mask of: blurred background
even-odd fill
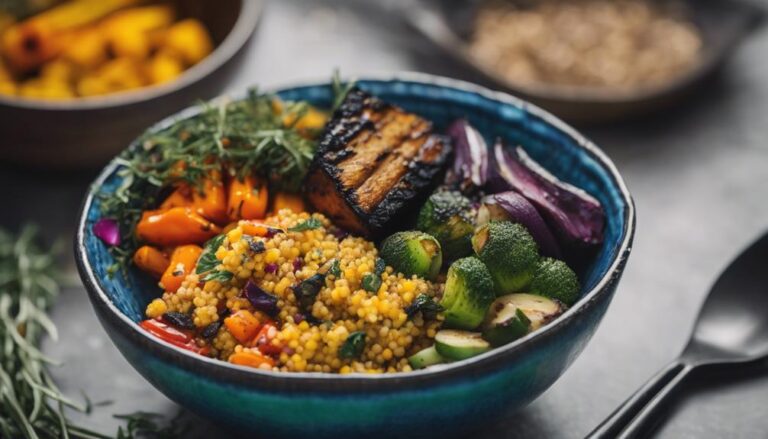
[[[633,254],[621,286],[594,340],[558,383],[525,410],[508,414],[503,422],[488,427],[481,437],[583,437],[650,375],[679,352],[708,287],[728,261],[768,227],[768,125],[768,36],[760,27],[765,1],[719,0],[684,1],[606,0],[500,2],[387,0],[235,0],[159,2],[153,5],[129,0],[74,0],[46,10],[55,2],[44,0],[0,0],[0,102],[0,226],[13,230],[30,221],[39,223],[46,238],[71,242],[80,201],[99,168],[148,125],[196,101],[222,93],[238,95],[252,85],[264,89],[329,78],[336,68],[347,78],[415,71],[463,79],[530,99],[570,121],[607,152],[623,174],[638,206],[638,228]],[[76,396],[82,389],[93,401],[114,400],[89,416],[72,414],[86,425],[107,433],[117,430],[112,414],[145,410],[173,415],[180,409],[148,384],[121,357],[95,319],[66,249],[68,285],[52,314],[62,334],[58,343],[46,342],[45,352],[65,363],[52,371],[63,391]],[[763,437],[768,427],[763,408],[768,382],[764,368],[742,378],[700,377],[689,385],[658,432],[660,437]],[[187,414],[200,438],[222,433],[204,421]]]

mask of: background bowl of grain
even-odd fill
[[[179,78],[168,83],[105,96],[58,101],[23,99],[0,95],[0,160],[39,167],[64,169],[90,168],[102,165],[152,123],[198,100],[215,96],[223,87],[240,62],[246,47],[259,23],[264,0],[175,0],[180,17],[194,17],[202,21],[210,32],[216,46],[209,56],[183,73]]]

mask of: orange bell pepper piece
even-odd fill
[[[264,218],[267,210],[268,198],[268,191],[264,180],[250,175],[242,180],[233,177],[229,184],[229,195],[227,212],[230,219],[234,221],[240,219],[259,219]]]
[[[172,292],[176,292],[179,288],[184,280],[195,268],[197,261],[204,250],[196,245],[184,245],[176,248],[171,255],[170,263],[160,279],[160,285],[165,291]]]
[[[139,239],[160,246],[174,246],[193,243],[203,243],[209,239],[221,233],[221,229],[213,223],[200,215],[190,208],[177,207],[166,210],[145,211],[136,228],[136,233]]]
[[[242,350],[244,351],[232,353],[229,358],[229,362],[233,364],[257,368],[260,368],[266,366],[271,368],[275,366],[275,361],[271,358],[252,351]]]
[[[262,324],[258,317],[248,310],[240,310],[224,319],[224,324],[229,332],[242,344],[246,344],[252,340],[260,331]]]
[[[274,196],[273,211],[276,213],[283,209],[289,209],[296,213],[298,213],[306,211],[306,207],[301,196],[297,194],[286,193],[284,192],[279,192]]]
[[[156,248],[151,246],[142,246],[134,253],[133,260],[137,267],[158,279],[160,278],[170,265],[170,260],[165,254]]]

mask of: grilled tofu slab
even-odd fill
[[[390,225],[403,217],[414,204],[431,192],[444,168],[451,152],[451,144],[447,138],[433,133],[431,122],[387,103],[359,89],[352,89],[328,123],[319,143],[318,150],[306,180],[305,191],[308,200],[315,209],[325,214],[336,224],[356,234],[368,237],[377,237]]]

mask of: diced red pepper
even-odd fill
[[[155,336],[176,346],[203,355],[207,355],[210,350],[207,346],[202,348],[195,343],[192,332],[180,330],[169,325],[158,319],[149,319],[141,322],[140,326],[147,331]]]
[[[266,322],[263,326],[252,342],[251,346],[256,348],[265,355],[276,356],[282,352],[282,347],[274,345],[273,342],[278,333],[278,329],[273,322]]]

